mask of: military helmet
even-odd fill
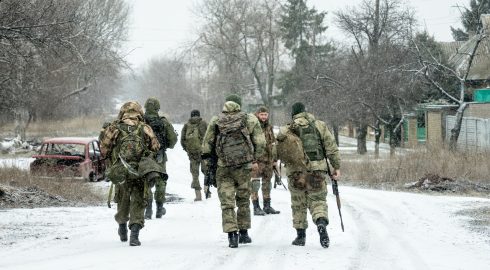
[[[143,115],[143,111],[141,105],[136,101],[131,101],[124,103],[121,107],[118,117],[120,119],[126,118],[137,117],[141,118]]]
[[[151,97],[152,98],[148,98],[144,105],[145,109],[145,110],[150,111],[158,111],[160,108],[160,104],[157,98]]]

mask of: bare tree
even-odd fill
[[[407,60],[406,53],[406,44],[410,41],[415,21],[413,11],[403,4],[402,0],[364,0],[358,7],[336,12],[336,22],[341,29],[354,39],[355,45],[350,48],[350,56],[349,60],[351,64],[347,74],[343,76],[344,85],[353,107],[357,104],[359,105],[352,115],[358,126],[358,153],[362,154],[366,153],[366,144],[367,126],[372,125],[375,130],[379,131],[381,123],[389,129],[391,139],[390,144],[393,150],[396,143],[396,137],[403,119],[404,107],[409,106],[407,96],[408,92],[408,82],[400,74],[399,67],[405,65]],[[376,136],[376,143],[379,144],[379,136]]]
[[[95,95],[83,95],[98,88],[98,94],[105,93],[97,86],[101,82],[108,83],[107,78],[117,78],[120,69],[126,65],[120,50],[121,45],[126,36],[126,31],[129,9],[126,3],[121,0],[90,0],[86,1],[66,0],[36,0],[32,1],[22,0],[16,1],[0,1],[0,101],[3,111],[9,114],[15,110],[15,115],[22,115],[21,122],[24,130],[31,119],[81,113],[86,104],[101,105],[96,101],[105,100]],[[90,111],[93,106],[87,106],[84,111]]]
[[[277,69],[279,62],[279,29],[277,25],[275,16],[279,7],[278,1],[266,0],[255,0],[251,1],[241,0],[206,0],[198,11],[204,24],[200,32],[200,42],[197,44],[204,57],[208,57],[216,67],[218,75],[228,81],[230,85],[229,91],[242,93],[258,91],[264,104],[268,106],[271,104],[271,98]]]
[[[464,112],[468,105],[465,99],[467,92],[468,77],[476,57],[479,46],[487,38],[486,29],[481,28],[477,34],[469,39],[467,51],[457,53],[464,59],[461,66],[454,67],[442,62],[440,58],[434,55],[430,50],[414,40],[413,41],[414,53],[416,57],[418,65],[411,70],[416,75],[423,78],[427,82],[451,103],[457,104],[458,106],[455,125],[451,131],[449,146],[452,151],[456,150],[462,123]],[[456,79],[459,84],[459,88],[456,96],[453,89],[448,89],[439,79],[441,75],[447,77]]]

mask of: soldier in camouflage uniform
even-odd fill
[[[201,187],[199,181],[199,168],[201,165],[201,170],[204,174],[205,171],[204,164],[201,164],[202,162],[201,156],[202,152],[202,142],[207,128],[207,124],[200,116],[200,112],[197,110],[192,110],[191,113],[191,117],[189,120],[184,126],[181,133],[181,144],[183,148],[187,153],[188,157],[190,161],[190,171],[192,175],[192,181],[191,186],[195,191],[195,197],[194,201],[202,201]],[[206,186],[205,189],[210,188]]]
[[[269,110],[265,107],[261,105],[256,112],[256,116],[259,120],[262,130],[265,136],[266,142],[265,153],[258,160],[258,171],[252,171],[252,190],[251,197],[254,211],[254,215],[262,216],[266,214],[279,214],[280,212],[271,207],[271,179],[273,175],[273,168],[276,168],[277,159],[276,155],[275,142],[276,142],[272,127],[269,123]],[[258,192],[260,188],[262,190],[262,194],[264,206],[264,210],[261,209],[259,202],[259,197]],[[262,185],[260,185],[260,180],[262,180]]]
[[[218,191],[222,212],[222,224],[223,232],[228,233],[229,247],[234,248],[238,247],[238,243],[251,243],[251,239],[248,234],[248,230],[251,226],[250,208],[251,174],[251,169],[257,167],[257,158],[263,155],[265,144],[265,139],[259,121],[254,115],[241,112],[241,98],[236,95],[231,95],[227,97],[221,114],[212,118],[205,134],[203,145],[203,158],[208,158],[214,154],[218,157],[217,166],[216,179]],[[235,204],[239,208],[235,212]]]
[[[127,223],[129,220],[129,227],[131,231],[130,242],[130,246],[138,246],[141,244],[139,240],[139,231],[144,225],[144,210],[146,205],[145,194],[145,183],[143,179],[131,180],[127,179],[122,184],[116,185],[116,189],[114,201],[117,202],[117,212],[115,216],[115,220],[119,225],[118,233],[122,242],[127,241]],[[143,112],[141,106],[136,102],[127,102],[121,108],[118,116],[118,120],[109,125],[105,130],[101,142],[101,152],[104,157],[110,157],[112,166],[119,161],[120,156],[116,152],[118,145],[122,140],[119,135],[121,132],[117,125],[121,124],[130,129],[131,127],[138,128],[142,125],[143,140],[145,147],[149,152],[145,154],[152,155],[161,147],[151,128],[143,122]]]
[[[167,160],[166,149],[174,147],[177,141],[177,135],[171,123],[164,117],[158,114],[160,107],[159,101],[155,98],[149,98],[145,103],[145,109],[144,120],[153,130],[160,143],[160,148],[157,153],[156,158],[158,163],[162,166],[163,170],[166,170],[166,164]],[[160,218],[166,213],[166,209],[162,206],[166,199],[165,199],[167,179],[160,178],[155,181],[155,192],[154,197],[150,188],[148,198],[148,203],[146,208],[145,217],[147,219],[151,219],[152,213],[152,207],[153,197],[155,198],[156,206],[156,218]]]
[[[292,245],[305,246],[305,231],[308,227],[307,218],[307,210],[309,210],[320,236],[320,244],[326,249],[329,245],[329,238],[326,229],[328,222],[328,215],[326,199],[327,192],[326,181],[326,173],[328,169],[327,159],[334,169],[332,176],[336,181],[340,176],[340,161],[338,149],[334,138],[325,123],[316,119],[312,114],[305,112],[305,106],[301,103],[295,103],[292,107],[292,117],[293,121],[289,125],[281,127],[277,137],[278,143],[278,151],[287,133],[291,131],[298,137],[301,142],[303,155],[296,159],[306,159],[303,166],[286,164],[288,178],[288,182],[291,198],[293,221],[293,226],[297,231],[297,236]],[[281,154],[278,158],[283,158]]]

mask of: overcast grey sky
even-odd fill
[[[180,47],[196,38],[196,19],[191,9],[201,0],[127,0],[133,8],[129,37],[126,50],[132,50],[127,58],[134,68],[140,67],[153,57],[163,55]],[[460,12],[454,5],[467,5],[469,0],[411,0],[406,2],[415,9],[421,30],[425,28],[440,41],[452,41],[450,26],[460,26],[459,20]],[[363,0],[308,0],[309,6],[313,5],[319,10],[328,12],[327,19],[328,29],[327,34],[330,39],[345,40],[343,33],[338,30],[333,23],[333,12],[359,3]]]

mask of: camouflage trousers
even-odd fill
[[[296,229],[305,229],[308,227],[307,216],[307,209],[309,211],[315,224],[318,218],[324,218],[328,220],[328,208],[326,200],[327,193],[326,178],[325,172],[319,171],[306,173],[296,172],[288,176],[288,185],[291,196],[291,204],[293,220],[293,227]]]
[[[191,188],[196,190],[200,190],[202,189],[199,181],[199,168],[201,168],[201,171],[204,175],[204,166],[201,157],[196,155],[189,155],[190,165],[190,171],[192,175],[192,179]]]
[[[251,228],[250,198],[251,184],[250,178],[251,174],[251,170],[247,164],[243,166],[235,167],[222,167],[218,166],[216,176],[218,194],[221,205],[222,215],[222,228],[225,233],[237,231],[240,229],[247,229]],[[237,207],[237,211],[235,211],[235,204]]]
[[[138,224],[144,227],[144,211],[146,206],[146,202],[144,194],[145,190],[143,181],[139,181],[131,183],[126,182],[120,185],[117,185],[115,191],[114,201],[117,202],[117,212],[115,216],[115,219],[118,224],[122,224],[129,221],[129,227],[133,224]]]
[[[148,200],[150,204],[154,198],[156,203],[164,203],[166,200],[166,191],[167,181],[160,177],[158,177],[155,182],[155,191],[153,195],[151,188],[148,191]],[[166,171],[166,162],[163,162],[162,165],[163,166],[165,171]]]
[[[271,181],[273,173],[272,164],[273,163],[263,162],[259,162],[258,165],[258,170],[256,171],[252,171],[252,178],[261,178],[261,186],[260,188],[262,192],[262,197],[263,199],[267,199],[271,198],[270,193],[271,193],[272,185]],[[257,200],[259,195],[257,190],[252,189],[251,198],[253,200]]]

